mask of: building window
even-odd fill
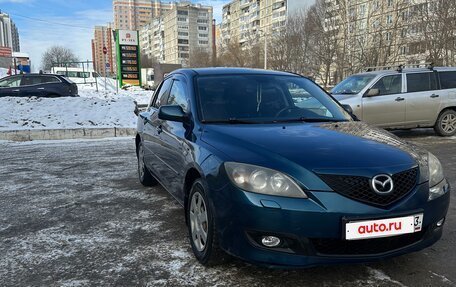
[[[178,10],[177,13],[179,15],[183,15],[188,16],[188,11],[186,11]]]
[[[391,15],[387,15],[386,21],[388,25],[391,25],[393,22],[393,16]]]
[[[207,38],[208,36],[208,34],[199,34],[197,35],[201,38]]]
[[[178,36],[188,36],[189,35],[188,32],[178,32]]]
[[[388,0],[388,7],[392,7],[393,6],[393,2],[395,1],[392,0]]]
[[[207,27],[202,26],[198,26],[198,30],[201,31],[207,31],[208,30]]]
[[[187,18],[183,17],[179,17],[176,19],[180,22],[187,22]]]
[[[204,40],[199,40],[199,45],[208,45],[209,42]]]

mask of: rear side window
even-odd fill
[[[57,83],[61,81],[56,77],[52,76],[40,76],[41,82],[41,83],[45,84],[46,83]]]
[[[185,83],[179,80],[175,80],[171,89],[170,94],[168,98],[167,105],[177,105],[181,106],[184,111],[187,112],[188,110],[188,99],[186,93],[186,87]]]
[[[171,86],[172,82],[172,79],[170,78],[164,81],[157,92],[157,95],[155,95],[154,100],[152,106],[156,108],[158,108],[164,104],[166,103],[166,99],[168,94],[169,94],[169,90]]]
[[[419,92],[426,91],[435,90],[437,85],[436,84],[435,74],[433,73],[410,73],[412,74],[407,74],[407,92]]]
[[[398,94],[402,92],[402,76],[403,75],[400,74],[396,75],[386,76],[380,79],[372,88],[373,89],[378,89],[380,92],[379,96],[380,95],[385,95]]]
[[[21,86],[25,86],[32,85],[41,84],[41,81],[39,76],[23,76],[21,83]]]
[[[456,88],[456,71],[452,72],[439,72],[441,87],[443,89],[451,89]]]

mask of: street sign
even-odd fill
[[[107,52],[108,52],[106,47],[103,47],[103,54],[105,54],[106,56]]]

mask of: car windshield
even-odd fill
[[[366,74],[364,75],[354,75],[347,78],[338,84],[332,89],[331,93],[334,94],[356,94],[358,93],[365,88],[367,84],[373,80],[376,76],[377,75],[370,75]]]
[[[344,121],[351,120],[351,116],[319,87],[308,79],[296,76],[256,75],[224,75],[220,76],[200,76],[197,80],[197,85],[201,115],[201,120],[206,123],[237,123],[244,124],[286,122],[307,122]]]

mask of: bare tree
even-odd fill
[[[313,76],[315,73],[315,62],[312,57],[311,42],[311,38],[309,32],[312,24],[309,20],[309,13],[307,9],[302,9],[290,15],[285,29],[279,33],[272,36],[271,39],[271,44],[268,53],[268,60],[270,68],[278,70],[288,71]]]
[[[151,68],[155,67],[155,66],[158,62],[156,58],[152,56],[153,57],[146,55],[148,54],[142,53],[141,56],[140,60],[141,62],[141,67],[144,68]]]
[[[420,40],[415,42],[419,49],[425,49],[428,55],[427,60],[438,65],[453,65],[455,64],[456,19],[456,1],[440,0],[435,0],[433,1],[426,1],[420,4],[417,4],[411,12],[413,17],[415,27],[414,31]]]
[[[209,67],[213,66],[213,62],[212,55],[208,50],[209,49],[199,48],[194,48],[190,50],[189,59],[189,67],[197,68],[200,67]]]
[[[46,50],[43,54],[42,59],[42,69],[48,71],[54,66],[58,65],[77,66],[77,64],[71,62],[79,61],[77,56],[73,52],[71,49],[66,48],[62,46],[52,46]]]

